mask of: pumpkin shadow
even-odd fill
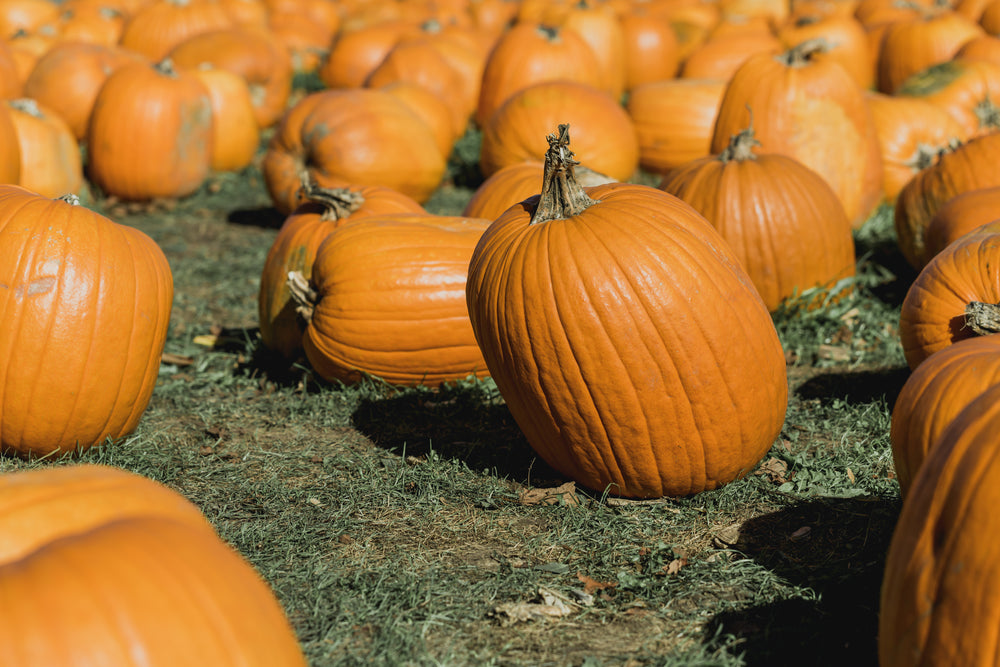
[[[869,369],[857,369],[833,372],[818,373],[805,380],[794,389],[795,395],[801,399],[841,399],[850,404],[867,404],[883,399],[891,410],[902,388],[910,374],[910,369],[906,366]]]
[[[718,614],[707,623],[702,640],[710,650],[736,639],[746,665],[785,665],[876,666],[879,598],[886,555],[901,503],[895,498],[830,498],[802,502],[775,512],[751,519],[742,524],[738,542],[731,548],[767,568],[789,584],[810,589],[817,595],[787,599]]]
[[[282,225],[286,217],[275,208],[271,206],[266,207],[248,208],[231,210],[226,217],[227,222],[238,225],[264,228],[269,229],[279,229]]]
[[[362,398],[352,415],[352,425],[377,446],[400,455],[420,457],[434,452],[438,457],[460,460],[469,468],[519,483],[542,487],[559,485],[568,480],[541,460],[530,446],[505,405],[491,386],[481,382],[464,382],[433,389],[421,388],[405,389],[383,397]]]

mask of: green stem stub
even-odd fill
[[[965,325],[973,330],[976,335],[987,335],[1000,333],[1000,304],[993,304],[981,302],[971,302],[966,306],[965,313]]]
[[[549,147],[545,155],[543,183],[539,202],[529,224],[537,224],[553,220],[568,219],[581,213],[597,202],[590,198],[576,179],[573,168],[579,164],[569,149],[569,124],[559,124],[557,134],[551,134],[546,137]]]

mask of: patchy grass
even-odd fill
[[[256,171],[220,176],[189,200],[142,209],[101,203],[114,218],[145,230],[164,247],[173,268],[177,292],[166,351],[191,361],[164,366],[150,407],[136,434],[78,457],[126,468],[166,483],[194,501],[228,540],[262,573],[283,604],[313,665],[761,665],[765,664],[874,665],[878,593],[885,552],[900,504],[888,444],[889,410],[906,376],[895,328],[902,293],[911,278],[894,249],[890,216],[883,211],[858,233],[859,276],[839,299],[812,311],[791,304],[774,318],[788,356],[791,397],[784,430],[758,471],[721,489],[692,497],[649,502],[618,501],[562,486],[568,481],[536,459],[490,381],[461,383],[440,390],[388,388],[373,381],[350,387],[319,384],[302,364],[283,364],[258,347],[256,303],[260,267],[281,220],[269,206]],[[428,205],[437,212],[459,213],[477,179],[471,159],[475,137],[467,137],[452,165],[451,180]],[[28,462],[0,458],[0,472],[73,461]],[[543,499],[527,494],[528,490],[563,488]],[[214,348],[198,344],[207,335],[216,336]],[[557,613],[539,614],[543,600]]]

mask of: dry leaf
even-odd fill
[[[584,586],[584,591],[588,594],[592,594],[598,591],[609,588],[613,588],[617,586],[617,582],[601,582],[579,572],[578,571],[577,578]]]
[[[558,504],[567,505],[579,505],[580,501],[576,494],[575,483],[571,481],[555,488],[535,488],[526,490],[521,492],[518,502],[523,505],[554,505]]]
[[[851,355],[850,350],[847,346],[839,345],[820,345],[817,351],[817,355],[819,359],[837,362],[845,362],[850,361]]]
[[[848,467],[846,471],[847,476],[849,480],[852,485],[855,484],[856,479],[854,474],[852,470]]]
[[[188,366],[194,364],[194,359],[191,357],[178,355],[164,352],[161,356],[161,364],[169,364],[179,366]]]
[[[791,534],[788,538],[792,541],[799,541],[804,539],[810,534],[811,530],[811,526],[802,526]]]
[[[664,569],[667,575],[674,575],[678,573],[682,567],[686,565],[688,561],[686,558],[676,558],[666,565]]]
[[[787,480],[786,474],[788,469],[787,461],[772,457],[760,465],[755,474],[767,477],[768,480],[776,484],[784,484]]]
[[[215,347],[219,336],[213,335],[196,335],[193,340],[194,344],[206,347]]]
[[[488,614],[497,620],[501,625],[506,626],[519,622],[524,622],[568,616],[577,610],[578,606],[566,597],[548,588],[539,587],[537,598],[531,602],[519,603],[505,603],[497,606]]]
[[[736,523],[728,526],[717,529],[713,536],[713,544],[718,548],[727,548],[738,543],[740,538],[740,531],[741,525]]]

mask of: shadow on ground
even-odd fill
[[[512,418],[507,407],[489,392],[488,385],[472,383],[444,387],[436,391],[422,389],[405,391],[389,397],[362,400],[353,414],[353,426],[380,447],[408,456],[424,456],[432,450],[443,458],[462,460],[471,470],[488,472],[502,478],[538,487],[562,484],[566,479],[539,459]]]
[[[897,397],[910,374],[910,368],[903,366],[871,369],[850,369],[818,372],[794,387],[795,394],[802,399],[840,399],[852,404],[870,403],[884,399],[890,410],[894,404]]]
[[[789,599],[715,615],[705,630],[706,643],[711,645],[727,635],[738,637],[746,665],[828,665],[860,667],[877,664],[877,635],[879,594],[888,544],[899,512],[899,500],[884,498],[824,498],[800,503],[744,522],[735,549],[765,567],[789,583],[816,591],[816,599]]]

